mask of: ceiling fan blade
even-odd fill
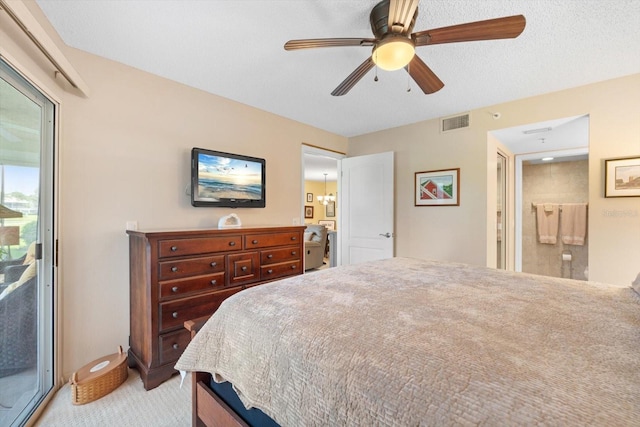
[[[359,66],[332,92],[331,91],[331,95],[336,96],[341,96],[346,94],[368,71],[374,67],[374,62],[370,56]]]
[[[375,39],[351,38],[325,38],[321,39],[309,39],[291,40],[286,42],[284,46],[285,50],[293,50],[313,48],[328,47],[357,46],[373,46],[375,42]]]
[[[415,54],[412,60],[406,68],[409,74],[422,90],[426,94],[435,93],[444,87],[444,84],[426,64]]]
[[[389,0],[388,27],[389,31],[396,34],[408,34],[413,28],[412,22],[419,2],[418,0]]]
[[[440,28],[417,32],[412,34],[412,38],[417,46],[459,42],[489,40],[497,39],[514,38],[520,35],[525,28],[526,22],[524,15],[517,15],[506,17],[474,22]]]

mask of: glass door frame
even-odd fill
[[[496,155],[497,157],[497,191],[496,198],[498,202],[496,215],[497,225],[496,241],[498,251],[496,257],[496,268],[506,270],[508,263],[508,255],[507,251],[510,234],[508,231],[507,222],[510,212],[508,202],[508,168],[509,160],[506,154],[498,150]]]
[[[41,411],[45,402],[51,398],[56,389],[57,365],[56,366],[57,344],[56,270],[55,249],[57,240],[57,229],[55,220],[56,202],[55,186],[57,173],[56,162],[56,126],[59,106],[34,84],[17,70],[5,57],[0,57],[0,77],[23,95],[39,106],[41,111],[40,134],[38,212],[38,225],[36,241],[38,245],[37,262],[38,309],[37,324],[38,329],[37,384],[35,392],[28,401],[24,401],[21,408],[12,413],[11,425],[24,425],[35,414]]]

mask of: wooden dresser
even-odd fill
[[[190,340],[190,334],[183,326],[185,321],[212,314],[226,298],[243,289],[277,279],[303,273],[303,226],[286,227],[273,227],[218,229],[179,231],[128,231],[130,254],[130,330],[128,358],[129,366],[139,370],[145,389],[152,389],[176,373],[173,366]]]

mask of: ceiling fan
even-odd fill
[[[387,70],[405,69],[426,95],[444,88],[444,84],[434,73],[415,53],[415,47],[429,45],[459,42],[514,38],[520,35],[524,29],[526,22],[523,15],[518,15],[462,24],[412,33],[418,13],[418,0],[384,0],[375,5],[370,14],[370,25],[375,38],[332,38],[291,40],[285,43],[284,50],[294,50],[324,47],[361,46],[373,47],[372,55],[353,71],[330,95],[343,96],[374,66]]]

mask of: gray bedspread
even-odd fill
[[[393,259],[320,271],[248,289],[228,298],[193,340],[176,365],[176,370],[212,372],[216,381],[230,380],[246,406],[258,407],[284,426],[553,425],[590,425],[617,426],[640,425],[640,299],[633,289],[591,283],[514,273],[464,265],[402,258]]]

